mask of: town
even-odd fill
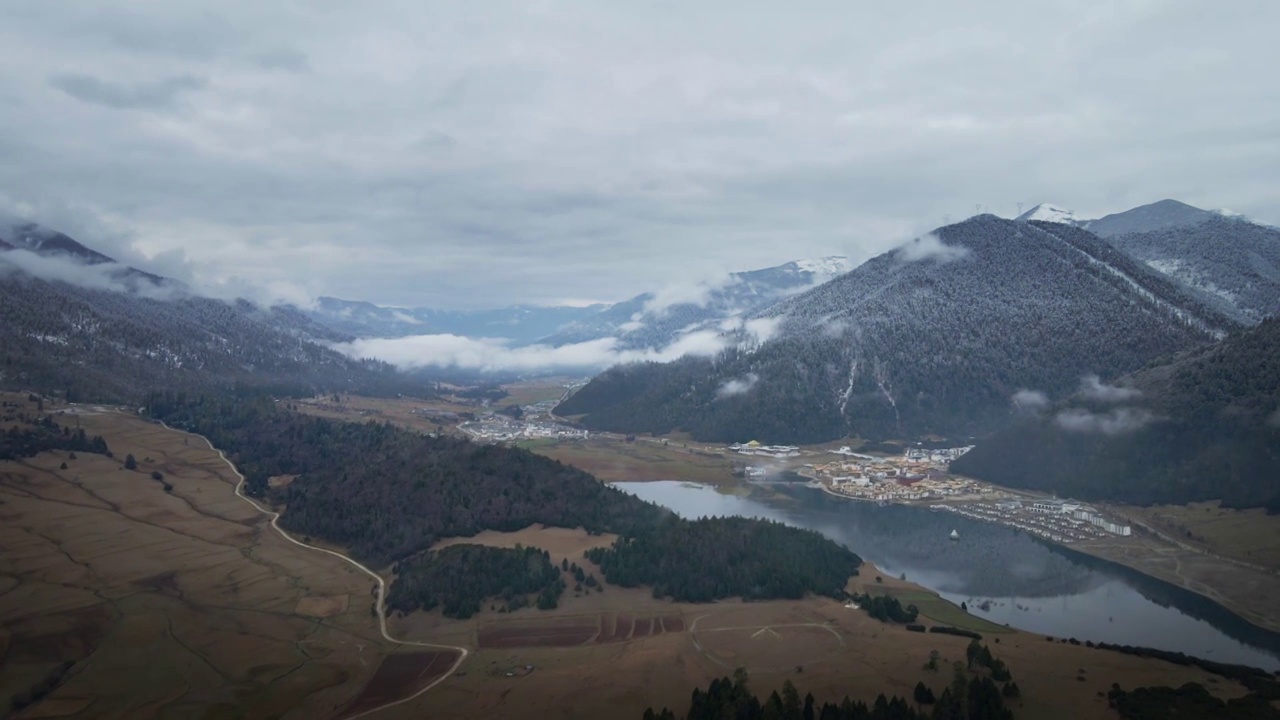
[[[951,512],[967,518],[1007,525],[1054,542],[1065,544],[1110,535],[1126,537],[1131,535],[1131,527],[1107,518],[1097,509],[1074,500],[1034,497],[1026,493],[1016,493],[970,479],[948,474],[949,463],[967,452],[971,447],[936,449],[910,448],[900,456],[880,456],[857,453],[843,447],[832,451],[839,459],[823,463],[805,464],[799,473],[830,494],[851,499],[881,503],[927,504],[931,510]]]

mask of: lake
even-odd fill
[[[723,516],[761,517],[820,532],[877,565],[885,573],[901,577],[931,589],[956,604],[966,602],[970,612],[994,622],[1045,635],[1157,648],[1219,661],[1280,670],[1280,634],[1255,627],[1207,598],[1116,564],[1040,540],[1015,529],[912,506],[875,504],[841,499],[802,485],[772,485],[749,496],[725,494],[711,487],[675,481],[614,483],[615,487],[673,510],[682,517]],[[949,540],[951,530],[959,531],[959,540]]]

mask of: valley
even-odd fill
[[[1280,184],[1277,4],[1117,3],[974,4],[474,3],[35,2],[0,2],[0,156],[0,690],[0,720],[574,720],[1280,720]]]
[[[6,554],[6,590],[0,599],[6,630],[3,666],[7,683],[34,683],[54,664],[71,661],[70,670],[41,706],[43,718],[89,712],[96,717],[141,717],[167,712],[220,712],[223,696],[248,716],[353,718],[382,706],[375,717],[473,717],[480,713],[533,719],[564,706],[586,715],[684,702],[689,689],[744,666],[758,687],[774,687],[789,679],[821,700],[909,693],[917,681],[946,683],[922,667],[936,649],[945,663],[964,654],[965,638],[904,632],[832,600],[684,603],[654,599],[647,589],[604,584],[598,592],[568,592],[557,609],[503,614],[487,609],[461,622],[421,611],[387,618],[389,636],[408,642],[469,649],[452,675],[442,650],[402,650],[379,635],[370,578],[342,559],[283,539],[264,515],[235,495],[239,479],[221,456],[193,437],[105,407],[53,406],[54,416],[103,436],[115,452],[138,456],[138,471],[122,470],[118,459],[80,456],[61,472],[57,453],[4,465],[5,546],[24,550]],[[1087,717],[1103,714],[1107,701],[1096,694],[1115,681],[1126,687],[1182,681],[1199,682],[1223,698],[1240,697],[1244,688],[1202,670],[1056,642],[969,616],[932,592],[866,564],[848,591],[885,593],[917,603],[928,620],[979,630],[1015,672],[1024,697],[1016,706],[1033,717]],[[581,553],[612,542],[612,536],[535,525],[519,532],[487,532],[437,542],[436,549],[459,543],[546,548],[555,562],[575,562],[604,577]],[[158,687],[151,673],[146,684],[128,682],[129,668],[161,659],[173,679]],[[228,652],[260,659],[252,668],[228,664]],[[172,492],[146,475],[160,471]],[[127,544],[130,562],[114,559]]]

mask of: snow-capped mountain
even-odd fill
[[[1237,325],[1176,283],[1079,228],[1058,222],[1014,221],[983,215],[939,229],[926,238],[882,255],[833,280],[756,312],[751,318],[776,323],[774,337],[752,349],[733,349],[714,359],[688,358],[672,363],[623,366],[604,372],[558,408],[560,414],[583,415],[587,427],[625,432],[667,432],[678,427],[703,440],[759,439],[763,442],[820,442],[848,435],[869,438],[972,435],[991,430],[1007,420],[1012,394],[1026,388],[1055,397],[1076,387],[1085,373],[1108,377],[1135,370],[1154,357],[1212,341]]]
[[[322,297],[311,315],[314,319],[342,332],[362,337],[399,337],[445,333],[474,338],[503,338],[515,345],[541,344],[559,346],[615,337],[620,348],[663,348],[687,333],[710,329],[718,330],[754,312],[854,269],[849,257],[831,256],[799,260],[768,268],[729,274],[721,278],[648,292],[617,303],[577,307],[546,307],[520,306],[478,311],[447,311],[428,308],[398,308]]]
[[[1072,211],[1049,203],[1040,203],[1015,219],[1023,222],[1034,221],[1051,222],[1070,225],[1079,225],[1080,221]]]

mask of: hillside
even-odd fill
[[[1280,329],[1280,319],[1271,318],[1218,344],[1169,357],[1118,381],[1114,387],[1089,385],[1064,402],[990,438],[951,464],[953,471],[1008,486],[1028,488],[1093,500],[1110,500],[1141,504],[1189,502],[1218,499],[1233,507],[1264,507],[1280,513]]]
[[[1111,244],[1176,280],[1202,293],[1212,303],[1239,321],[1252,324],[1280,312],[1280,229],[1206,212],[1207,217],[1196,223],[1166,227],[1145,232],[1120,234],[1110,238]]]
[[[176,283],[123,265],[61,234],[28,224],[7,232],[9,249],[0,249],[0,339],[0,387],[65,392],[81,400],[133,402],[153,388],[196,389],[249,385],[307,394],[321,390],[355,390],[376,395],[407,391],[411,385],[384,363],[349,358],[315,342],[347,339],[288,307],[263,308],[243,300],[228,302],[193,295]]]
[[[628,366],[607,370],[556,409],[560,415],[583,415],[583,424],[594,429],[636,432],[666,432],[680,427],[702,440],[812,443],[848,435],[870,438],[978,435],[1008,422],[1011,395],[1026,388],[1058,397],[1073,389],[1085,373],[1111,377],[1137,369],[1156,357],[1214,340],[1234,324],[1182,288],[1085,231],[1065,224],[1011,221],[985,214],[951,226],[873,259],[849,273],[755,315],[776,324],[777,336],[757,348],[733,349],[716,358]]]

